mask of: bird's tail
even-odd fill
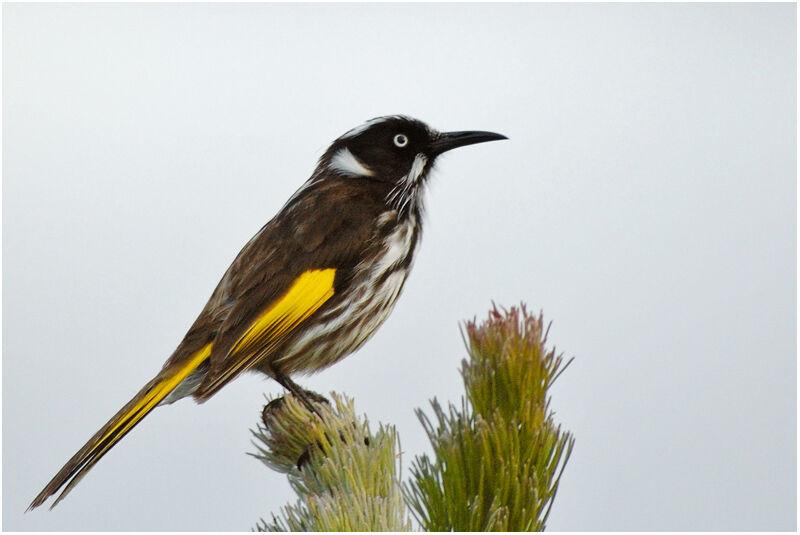
[[[52,505],[51,509],[62,500],[94,465],[194,370],[210,356],[212,346],[210,342],[181,364],[167,368],[147,384],[78,451],[62,468],[31,503],[27,510],[31,510],[41,505],[51,496],[57,493],[65,485],[64,489]]]

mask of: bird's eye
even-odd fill
[[[398,134],[394,136],[393,141],[396,146],[401,148],[406,146],[407,144],[408,146],[408,137],[403,134]]]

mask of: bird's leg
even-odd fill
[[[273,369],[273,376],[275,380],[303,403],[310,411],[321,419],[322,417],[318,410],[314,406],[309,398],[310,393],[298,385],[287,376],[280,373]],[[323,397],[315,394],[315,401],[328,401]]]

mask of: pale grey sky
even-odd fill
[[[3,4],[3,530],[246,530],[293,498],[284,477],[245,455],[266,392],[279,393],[279,386],[255,376],[241,377],[201,407],[188,400],[156,411],[110,452],[57,509],[22,514],[31,499],[70,456],[156,372],[186,331],[236,252],[306,179],[329,141],[373,116],[404,112],[443,130],[486,129],[506,134],[511,140],[462,149],[443,157],[428,193],[428,218],[416,265],[393,315],[365,348],[323,373],[299,381],[311,389],[345,391],[372,420],[399,427],[406,466],[428,443],[412,411],[434,396],[456,402],[462,391],[457,369],[464,353],[458,326],[462,319],[485,316],[492,300],[508,306],[523,301],[553,322],[549,340],[575,360],[558,382],[552,403],[557,418],[578,440],[548,524],[552,530],[794,530],[796,526],[796,21],[794,4],[589,5],[93,5]]]

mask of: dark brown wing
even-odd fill
[[[297,194],[244,248],[219,284],[227,289],[218,301],[231,304],[215,338],[210,360],[210,368],[195,395],[199,400],[205,400],[235,376],[259,362],[273,357],[284,341],[319,314],[342,299],[351,281],[356,266],[375,246],[375,221],[385,209],[383,184],[361,179],[336,177],[313,183]]]
[[[160,373],[151,381],[71,458],[33,501],[28,509],[37,507],[64,486],[57,504],[108,451],[191,374],[208,366],[204,381],[195,395],[202,402],[239,373],[279,348],[281,341],[303,326],[317,312],[343,298],[350,282],[354,268],[376,245],[374,237],[374,221],[383,209],[384,194],[379,183],[357,183],[359,179],[327,178],[302,190],[241,251],[219,283],[205,307]]]

